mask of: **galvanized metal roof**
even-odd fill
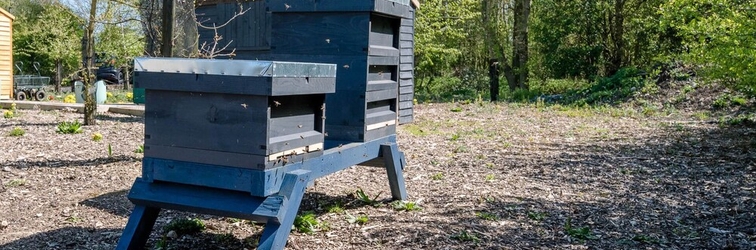
[[[225,60],[203,59],[175,58],[156,58],[143,57],[134,59],[134,72],[162,72],[167,73],[221,75],[234,76],[267,77],[336,77],[336,65],[332,64],[293,62],[269,61],[245,60]]]

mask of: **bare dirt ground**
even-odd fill
[[[454,104],[423,104],[416,106],[415,122],[399,128],[399,144],[409,160],[404,175],[410,199],[423,209],[415,211],[398,211],[392,208],[385,170],[358,166],[321,179],[309,189],[299,211],[313,211],[319,223],[316,232],[309,234],[293,231],[287,245],[288,249],[598,249],[755,249],[756,243],[756,128],[744,126],[719,126],[715,118],[679,112],[659,112],[649,116],[627,109],[579,109],[530,105],[458,103]],[[135,178],[140,175],[141,154],[133,152],[142,142],[143,118],[108,114],[100,116],[98,125],[85,127],[83,133],[71,135],[56,134],[57,122],[79,120],[83,115],[64,111],[21,110],[19,117],[0,121],[0,249],[113,249],[133,207],[125,197]],[[252,249],[259,237],[263,226],[241,220],[163,210],[146,248],[187,249]],[[168,237],[163,229],[172,219],[185,217],[200,218],[208,228],[197,234]],[[354,197],[357,188],[379,199],[378,205],[367,205]],[[25,129],[25,135],[13,138],[8,135],[16,127]],[[360,216],[369,218],[363,225],[348,218]],[[103,135],[103,141],[94,142],[91,135],[97,132]]]

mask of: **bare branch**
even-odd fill
[[[239,4],[239,8],[240,8],[239,12],[235,12],[233,16],[227,20],[224,24],[218,26],[213,23],[213,27],[206,26],[202,24],[204,22],[208,20],[202,21],[198,21],[197,23],[198,27],[206,29],[215,29],[222,28],[229,24],[232,21],[238,17],[245,14],[245,13],[251,9],[251,8],[244,9],[243,5]]]

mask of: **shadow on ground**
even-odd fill
[[[134,206],[127,198],[129,191],[128,189],[119,191],[107,193],[93,198],[87,199],[79,203],[79,204],[87,206],[111,213],[111,214],[123,217],[129,217]]]
[[[15,161],[10,161],[4,164],[6,165],[4,166],[20,168],[37,167],[59,167],[78,166],[82,167],[91,166],[98,166],[103,164],[107,164],[121,162],[140,162],[141,158],[131,156],[121,155],[109,157],[102,157],[90,159],[74,160],[65,160],[51,159],[49,160],[45,159],[43,160],[27,159]]]
[[[120,236],[122,229],[118,228],[96,228],[74,227],[65,227],[59,229],[37,233],[20,239],[4,245],[0,245],[0,249],[15,250],[42,249],[114,249],[117,242]]]

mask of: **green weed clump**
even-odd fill
[[[571,225],[571,218],[568,218],[564,226],[566,234],[573,238],[577,239],[582,241],[590,239],[596,239],[596,237],[592,235],[590,228],[586,226],[582,227],[578,227],[576,228]]]
[[[347,222],[351,224],[358,224],[362,225],[366,224],[369,220],[368,216],[366,215],[362,215],[354,216],[350,214],[347,214]]]
[[[479,237],[474,233],[469,232],[465,230],[463,230],[457,234],[453,235],[452,238],[457,240],[459,241],[468,242],[472,242],[476,243],[480,241]]]
[[[326,223],[318,221],[315,215],[312,211],[306,211],[301,214],[296,216],[294,223],[294,227],[298,232],[303,233],[310,234],[318,230],[327,230],[328,226]]]
[[[94,133],[92,136],[92,140],[96,142],[98,142],[102,140],[103,139],[103,135],[100,133]]]
[[[15,127],[10,131],[9,135],[13,137],[23,136],[25,134],[25,130],[19,127]]]
[[[392,205],[395,210],[402,211],[416,211],[421,210],[421,208],[416,202],[406,201],[396,201],[392,203]]]
[[[77,121],[71,122],[64,121],[57,124],[57,133],[66,134],[77,134],[82,132],[81,124]]]
[[[370,198],[372,197],[368,196],[360,187],[355,193],[356,196],[358,200],[367,205],[377,206],[379,203],[377,199],[380,194],[380,193],[374,197]]]

